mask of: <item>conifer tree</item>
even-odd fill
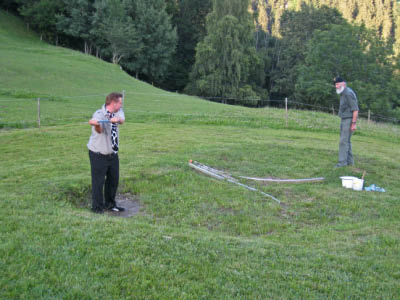
[[[248,11],[249,0],[214,0],[213,5],[213,11],[208,15],[206,24],[207,34],[204,41],[200,42],[196,49],[196,61],[191,76],[191,81],[186,89],[187,92],[204,96],[215,96],[225,98],[243,99],[257,97],[251,86],[247,82],[250,72],[251,65],[257,59],[253,42],[253,29],[252,18]]]
[[[400,59],[400,0],[398,0],[398,1],[394,3],[394,11],[395,27],[394,42],[395,40],[394,48],[395,52],[399,59]]]
[[[373,29],[378,31],[380,36],[387,40],[393,37],[395,22],[395,18],[396,10],[395,5],[400,1],[392,0],[366,0],[362,1],[356,0],[275,0],[271,1],[267,0],[252,0],[252,5],[259,10],[258,16],[258,22],[264,26],[263,29],[275,36],[280,37],[281,19],[285,12],[289,10],[300,11],[304,5],[320,8],[324,5],[338,10],[348,22],[360,25],[365,24],[368,28]]]
[[[197,44],[203,39],[206,34],[205,21],[207,15],[212,9],[212,0],[168,0],[168,11],[172,18],[172,24],[176,27],[178,36],[177,50],[169,66],[167,75],[163,81],[163,87],[169,90],[177,91],[176,90],[182,91],[189,81],[189,74],[195,61],[195,49]]]

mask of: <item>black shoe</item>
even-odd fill
[[[105,212],[101,209],[91,209],[92,212],[98,214],[102,214]]]
[[[118,212],[122,212],[126,210],[124,209],[126,208],[115,206],[108,209],[111,211]]]

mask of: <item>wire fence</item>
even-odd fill
[[[15,128],[40,127],[43,116],[46,120],[46,124],[55,125],[59,122],[77,121],[78,122],[90,118],[93,107],[93,101],[82,103],[83,102],[69,100],[87,98],[100,102],[104,101],[107,94],[95,94],[68,96],[43,96],[35,98],[20,96],[0,94],[0,128]],[[280,108],[285,110],[286,124],[288,124],[288,109],[317,111],[329,113],[336,115],[338,110],[333,105],[329,107],[300,102],[286,98],[281,100],[275,99],[262,100],[258,99],[251,99],[241,100],[232,98],[210,97],[199,97],[204,100],[230,105],[237,105],[251,107],[255,109],[270,107]],[[400,120],[396,118],[373,113],[371,110],[359,112],[359,117],[365,118],[368,122],[387,122],[399,124]],[[171,92],[169,93],[162,93],[128,92],[122,91],[124,101],[125,95],[138,96],[143,95],[159,97],[179,97],[184,95]],[[20,116],[14,122],[10,122],[4,115],[7,110],[7,115]],[[132,112],[141,113],[150,113],[153,111],[136,109]],[[44,117],[42,109],[43,103],[46,103],[46,112]],[[68,104],[60,108],[60,103]],[[12,110],[10,115],[10,106]],[[166,111],[162,113],[168,114]],[[194,115],[192,113],[187,115]]]
[[[333,105],[330,107],[300,102],[299,101],[287,99],[275,100],[252,99],[240,100],[233,98],[211,97],[199,97],[205,100],[229,105],[238,105],[248,107],[260,108],[269,107],[273,107],[289,109],[289,108],[294,109],[304,110],[304,109],[324,112],[331,113],[336,116],[339,108]],[[374,113],[369,109],[366,111],[360,111],[358,115],[359,117],[363,117],[369,121],[382,122],[389,122],[393,123],[398,124],[400,123],[400,119],[393,117]]]

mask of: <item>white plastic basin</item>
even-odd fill
[[[353,179],[353,190],[360,191],[362,191],[363,187],[364,180],[356,178],[357,179]]]
[[[353,181],[354,179],[358,179],[358,178],[351,176],[344,176],[340,177],[342,180],[342,185],[343,187],[352,189],[353,187]]]

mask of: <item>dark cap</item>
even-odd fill
[[[335,85],[336,83],[345,82],[344,79],[338,76],[339,77],[335,77],[334,80]]]

